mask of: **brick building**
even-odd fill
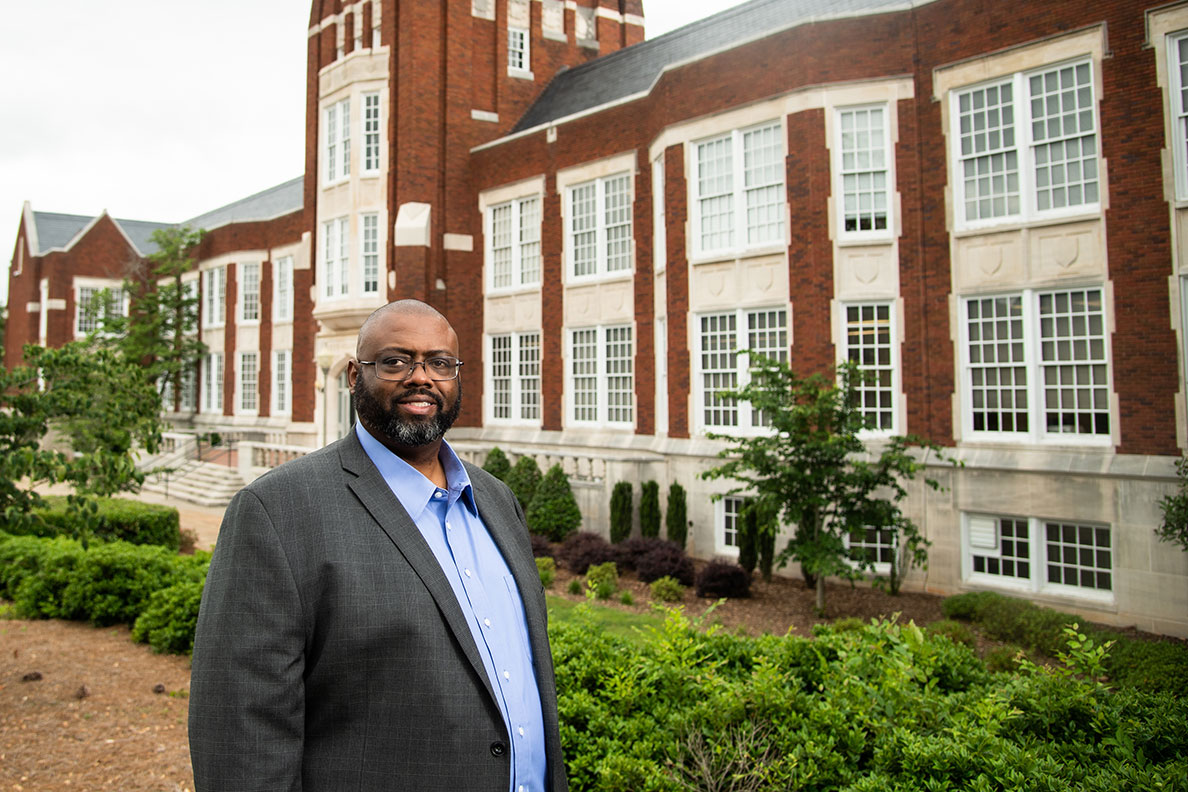
[[[342,374],[362,318],[387,299],[414,296],[438,305],[460,330],[467,404],[451,438],[477,460],[492,446],[566,465],[590,527],[604,529],[610,488],[618,480],[678,482],[689,491],[690,549],[703,557],[735,553],[737,499],[712,500],[723,486],[699,480],[720,447],[705,432],[763,432],[749,408],[716,396],[749,376],[740,348],[763,349],[807,373],[849,358],[879,373],[863,394],[873,444],[889,433],[918,433],[946,446],[964,467],[935,466],[943,491],[914,490],[909,511],[933,543],[928,574],[915,573],[911,584],[942,592],[992,587],[1102,620],[1188,636],[1188,555],[1155,540],[1159,498],[1173,488],[1173,463],[1188,442],[1184,381],[1188,164],[1188,3],[946,0],[756,0],[645,43],[640,0],[448,0],[432,3],[314,1],[310,19],[305,177],[190,221],[209,230],[193,279],[203,298],[201,333],[211,352],[169,414],[183,426],[210,427],[245,439],[312,446],[345,432],[353,414]],[[58,343],[80,332],[77,305],[146,249],[151,224],[45,214],[25,209],[11,265],[7,363],[26,340]],[[868,549],[886,551],[872,531]]]

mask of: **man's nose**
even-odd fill
[[[403,381],[406,383],[428,383],[434,381],[428,376],[427,361],[413,361],[410,365],[410,369],[408,374]]]

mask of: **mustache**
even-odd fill
[[[440,395],[431,391],[412,391],[402,395],[394,401],[398,403],[403,403],[412,401],[429,400],[435,403],[439,410],[444,410],[444,401]]]

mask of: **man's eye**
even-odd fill
[[[381,361],[382,365],[389,368],[401,368],[406,367],[409,363],[408,359],[400,358],[386,358]]]
[[[432,369],[436,371],[449,371],[453,366],[453,361],[443,358],[434,358],[427,361],[427,365]]]

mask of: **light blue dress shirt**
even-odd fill
[[[469,476],[454,452],[444,441],[439,454],[449,489],[441,489],[371,436],[360,423],[355,428],[364,449],[422,534],[444,572],[465,615],[496,697],[508,732],[512,771],[508,792],[545,792],[546,760],[543,718],[522,600],[508,566],[478,513]]]

